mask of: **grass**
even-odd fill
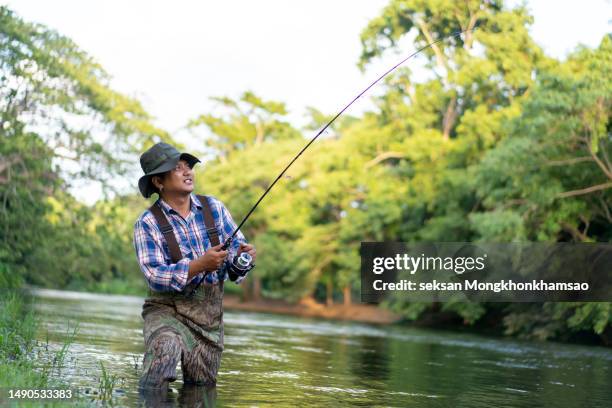
[[[78,331],[78,324],[72,328],[68,327],[68,332],[60,348],[54,351],[49,349],[49,338],[46,342],[37,342],[36,336],[40,326],[40,320],[32,306],[33,298],[23,289],[22,281],[17,273],[12,273],[8,266],[0,263],[0,407],[11,402],[20,407],[81,407],[107,405],[113,405],[113,392],[122,380],[110,373],[100,361],[101,372],[98,388],[95,396],[80,395],[66,383],[61,380],[61,375],[70,346],[74,341]],[[72,390],[73,396],[67,400],[21,399],[9,400],[8,389],[17,390]],[[125,294],[136,294],[144,290],[136,285],[126,285],[125,282],[112,281],[95,289],[102,292],[121,292]]]
[[[35,335],[38,324],[32,312],[28,310],[27,301],[16,291],[7,291],[0,301],[0,387],[18,387],[22,388],[35,387],[47,384],[47,376],[33,371],[33,365],[30,357],[35,345]]]
[[[103,363],[100,361],[101,370],[101,374],[99,384],[98,394],[99,398],[103,401],[112,401],[113,391],[119,380],[118,376],[109,374],[105,368]]]
[[[8,401],[8,389],[18,390],[69,389],[68,385],[52,378],[51,374],[55,371],[61,371],[70,345],[77,331],[76,326],[71,336],[68,336],[60,350],[53,352],[41,348],[37,348],[36,335],[39,325],[39,321],[31,308],[31,299],[15,287],[5,288],[0,301],[0,388],[2,392],[0,396],[0,406]],[[18,400],[18,406],[31,407],[40,407],[87,406],[86,402],[74,395],[71,400]],[[39,362],[41,358],[48,362],[41,368]]]

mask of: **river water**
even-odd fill
[[[221,406],[234,407],[273,406],[458,407],[612,407],[612,350],[607,348],[521,341],[394,326],[388,327],[300,318],[258,313],[225,312],[225,347],[216,388],[183,386],[180,376],[172,385],[174,391],[157,400],[139,395],[137,388],[143,353],[141,306],[143,298],[35,289],[35,308],[44,318],[37,338],[52,350],[58,349],[78,322],[77,334],[68,350],[64,367],[54,374],[86,398],[98,392],[103,363],[109,377],[115,376],[116,383],[110,402],[115,406]]]

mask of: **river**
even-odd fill
[[[289,317],[269,314],[225,311],[225,348],[216,388],[184,387],[180,376],[172,385],[174,392],[154,403],[138,394],[137,386],[143,351],[141,309],[143,298],[49,290],[35,290],[35,308],[42,318],[38,341],[56,351],[78,322],[77,334],[68,350],[63,368],[54,374],[69,384],[75,391],[87,397],[97,392],[101,374],[101,361],[110,377],[114,376],[116,381],[111,402],[116,406],[195,406],[244,407],[263,406],[466,407],[612,407],[612,349],[541,342],[531,342],[396,326],[379,327],[370,325]]]

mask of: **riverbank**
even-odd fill
[[[314,300],[304,301],[294,304],[280,300],[262,299],[255,301],[241,301],[240,297],[236,295],[224,295],[224,302],[225,309],[279,314],[306,317],[348,321],[376,324],[390,324],[398,322],[403,319],[401,316],[376,306],[364,304],[356,304],[346,305],[340,304],[326,305],[315,302]]]
[[[372,305],[356,303],[347,306],[343,304],[324,305],[313,300],[291,303],[281,300],[263,298],[259,300],[242,301],[238,291],[231,292],[227,291],[224,295],[224,308],[228,310],[269,313],[334,320],[340,320],[383,325],[395,323],[403,320],[401,316],[383,308]],[[118,281],[108,283],[90,287],[85,292],[89,293],[144,297],[148,296],[143,288],[127,284],[120,285]],[[25,285],[31,289],[36,288]]]
[[[381,325],[389,325],[405,321],[405,317],[378,306],[358,303],[347,305],[340,304],[326,305],[311,299],[297,303],[289,303],[283,300],[263,299],[242,301],[239,295],[231,294],[224,294],[224,309],[251,312],[267,313],[332,320],[348,321]],[[480,321],[474,325],[467,324],[455,313],[437,310],[422,314],[419,319],[410,322],[410,326],[484,335],[498,337],[517,337],[528,338],[532,340],[544,340],[587,345],[600,345],[606,347],[611,347],[610,336],[610,329],[599,335],[586,331],[576,331],[561,338],[547,339],[517,335],[511,336],[504,332],[504,328],[502,323],[503,315],[499,312],[490,312]]]
[[[40,324],[39,316],[32,310],[32,300],[28,294],[16,287],[11,287],[3,289],[3,296],[0,300],[0,405],[12,405],[24,407],[40,407],[87,406],[86,402],[74,395],[67,384],[61,380],[59,374],[63,369],[68,349],[74,338],[76,331],[66,338],[57,351],[50,351],[47,345],[37,342],[36,333]],[[37,392],[50,389],[61,390],[66,399],[53,399],[47,400],[33,399],[29,393]],[[23,394],[24,390],[38,390]]]

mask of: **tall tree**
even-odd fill
[[[463,2],[456,2],[449,0],[392,0],[379,16],[371,20],[361,36],[363,47],[360,63],[361,67],[391,48],[396,49],[405,37],[413,38],[415,47],[420,48],[433,41],[444,39],[424,50],[423,54],[433,80],[420,84],[412,83],[410,70],[404,70],[397,80],[387,80],[390,90],[381,103],[384,117],[393,118],[400,129],[414,130],[421,128],[431,128],[439,130],[444,139],[463,134],[482,144],[488,141],[476,138],[472,129],[460,126],[463,119],[469,119],[475,115],[483,122],[498,122],[496,118],[503,115],[515,99],[523,94],[531,84],[534,71],[544,58],[541,50],[532,40],[527,30],[532,20],[524,7],[505,8],[502,1],[489,1],[471,0]],[[450,35],[460,31],[466,31],[459,36]]]
[[[151,118],[137,101],[114,91],[109,86],[110,78],[101,66],[69,39],[41,25],[27,23],[3,5],[0,9],[0,243],[0,262],[23,269],[36,248],[54,241],[53,229],[46,217],[51,208],[48,199],[52,195],[59,197],[78,180],[96,180],[109,189],[111,179],[134,168],[135,152],[158,140],[170,138],[165,132],[152,125]]]
[[[612,40],[608,34],[596,50],[582,49],[571,55],[567,61],[552,68],[540,75],[529,99],[524,105],[522,114],[511,123],[509,137],[488,153],[474,171],[478,187],[478,195],[482,198],[485,211],[474,216],[473,221],[480,235],[488,239],[520,239],[556,241],[610,241],[612,237],[612,211],[610,207],[612,200],[612,143],[610,136],[612,125],[610,114],[612,107]]]
[[[482,162],[472,169],[483,210],[471,215],[470,220],[480,240],[518,240],[593,242],[612,242],[612,122],[610,114],[612,110],[612,37],[606,34],[597,50],[580,49],[562,63],[541,74],[520,116],[509,125],[509,137],[486,154]],[[509,305],[504,321],[507,333],[540,338],[568,338],[577,331],[590,331],[600,335],[609,345],[612,341],[612,303],[575,303],[523,304]]]
[[[217,97],[211,98],[220,104],[220,112],[202,114],[189,121],[188,127],[197,133],[200,127],[205,126],[211,134],[206,138],[207,144],[216,155],[216,159],[204,169],[204,190],[211,194],[221,194],[235,216],[244,215],[255,202],[259,196],[282,168],[280,160],[284,159],[288,161],[287,154],[295,149],[302,142],[301,133],[284,119],[288,113],[284,103],[263,99],[247,90],[236,100],[226,97]],[[259,299],[261,288],[261,278],[275,273],[282,265],[266,265],[265,258],[262,264],[267,267],[259,267],[253,278],[243,283],[243,297],[248,298],[252,296]],[[269,227],[269,222],[262,207],[253,216],[243,230],[250,237],[256,235],[258,240],[269,242],[265,235]],[[249,167],[248,173],[241,170]]]
[[[217,114],[209,113],[202,114],[189,121],[188,126],[191,130],[205,125],[211,133],[207,140],[208,145],[212,148],[221,160],[226,161],[232,151],[245,149],[250,146],[260,145],[265,141],[272,141],[289,139],[299,137],[299,132],[287,122],[282,120],[288,113],[284,103],[264,100],[250,91],[245,91],[238,100],[227,97],[216,97],[210,98],[220,104],[221,112]]]

